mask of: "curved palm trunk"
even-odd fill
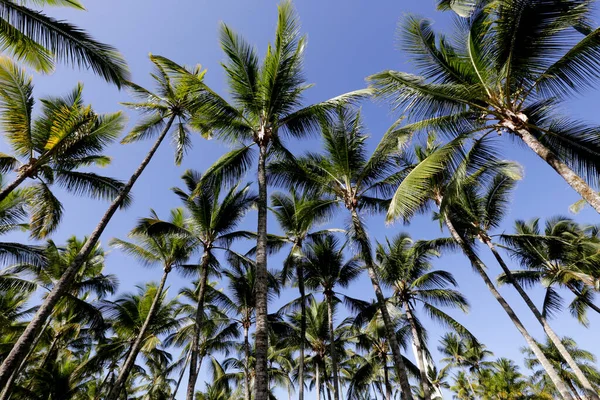
[[[198,360],[200,351],[199,347],[200,335],[200,329],[204,313],[204,308],[206,288],[208,279],[208,274],[210,257],[209,250],[205,250],[202,258],[201,267],[201,276],[199,284],[199,288],[198,301],[196,311],[194,329],[194,334],[192,342],[190,361],[190,367],[187,391],[186,396],[187,400],[194,400],[195,388],[199,372],[198,365]]]
[[[351,213],[354,230],[361,248],[361,252],[367,268],[368,274],[375,292],[377,300],[384,324],[386,333],[386,337],[390,346],[395,369],[402,393],[403,399],[408,400],[413,400],[410,384],[408,378],[406,367],[403,360],[393,324],[386,305],[386,300],[380,285],[372,259],[370,246],[367,244],[368,239],[361,223],[356,209],[352,209]]]
[[[512,285],[523,299],[542,327],[563,358],[567,363],[577,378],[584,388],[587,396],[591,399],[596,400],[600,400],[600,398],[587,378],[583,373],[571,355],[562,343],[560,339],[550,326],[546,319],[540,312],[531,299],[518,282],[514,279],[510,269],[508,267],[490,239],[487,235],[480,234],[479,238],[488,246],[491,251]]]
[[[36,313],[0,367],[0,387],[4,387],[12,372],[19,366],[45,322],[52,312],[55,305],[69,289],[78,271],[99,240],[102,233],[131,190],[136,181],[140,177],[169,131],[175,117],[171,116],[163,130],[148,153],[119,194],[109,207],[88,239],[71,264],[65,271]]]
[[[578,175],[568,166],[563,162],[548,148],[526,129],[517,129],[515,132],[523,141],[526,145],[548,164],[585,200],[600,214],[600,195],[595,191]]]
[[[0,202],[5,199],[8,195],[24,182],[26,178],[27,180],[28,174],[26,173],[21,173],[17,175],[17,177],[12,182],[4,187],[0,192]]]
[[[250,355],[249,332],[249,326],[244,326],[244,350],[245,354],[244,371],[244,392],[245,390],[244,396],[245,400],[250,400],[250,382],[249,369]]]
[[[304,400],[304,367],[305,349],[306,327],[306,309],[305,292],[303,267],[301,263],[297,263],[296,273],[298,280],[298,286],[301,302],[300,338],[301,336],[300,347],[299,362],[298,385],[299,385],[298,400]]]
[[[455,228],[448,216],[444,215],[444,221],[452,237],[458,244],[470,261],[473,267],[479,274],[494,297],[502,307],[534,353],[536,357],[539,361],[560,393],[562,398],[566,400],[572,400],[573,398],[568,389],[539,347],[536,342],[523,325],[511,307],[497,290],[493,283],[485,271],[485,266],[482,262],[467,244]]]
[[[158,288],[151,305],[145,320],[136,338],[121,370],[106,399],[107,400],[116,400],[119,396],[122,387],[125,383],[129,376],[143,343],[144,338],[149,327],[157,311],[161,296],[163,292],[170,269],[168,266],[164,272]]]
[[[334,398],[336,400],[340,400],[339,387],[338,369],[337,362],[337,355],[335,347],[335,335],[333,317],[333,295],[329,294],[326,296],[327,300],[328,314],[328,319],[330,339],[330,353],[332,365],[333,384]]]
[[[256,319],[255,342],[256,361],[255,372],[255,400],[268,400],[269,396],[267,355],[268,349],[268,332],[267,307],[268,279],[266,246],[267,242],[267,192],[266,171],[267,143],[259,143],[258,177],[258,201],[257,203],[258,211],[257,242],[256,253],[255,308]]]
[[[407,319],[411,328],[412,337],[414,346],[416,350],[417,365],[418,365],[421,380],[421,384],[423,391],[425,399],[431,399],[431,389],[427,375],[426,367],[424,363],[425,355],[424,356],[423,346],[420,335],[419,336],[418,328],[411,309],[407,303],[404,304]]]
[[[186,354],[186,360],[178,378],[177,382],[170,400],[175,400],[178,391],[182,381],[185,374],[186,369],[190,361],[191,355],[191,349],[188,354],[187,356]]]
[[[384,370],[384,383],[386,390],[386,400],[391,400],[392,391],[392,387],[389,378],[389,373],[387,363],[387,361],[384,356],[383,372]]]

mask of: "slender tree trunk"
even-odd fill
[[[568,166],[563,162],[548,148],[526,129],[519,129],[514,132],[521,138],[525,144],[556,171],[572,188],[598,212],[600,213],[600,195],[595,191],[578,175]]]
[[[204,311],[205,296],[208,279],[210,256],[210,249],[205,249],[202,257],[201,268],[201,275],[199,285],[198,303],[197,303],[192,342],[190,362],[190,367],[187,391],[186,396],[187,400],[194,400],[195,390],[197,380],[199,372],[198,367],[200,332]]]
[[[340,400],[339,387],[338,369],[337,360],[337,355],[335,347],[335,334],[333,316],[333,303],[332,294],[328,294],[326,297],[327,301],[328,313],[328,318],[330,338],[330,353],[332,365],[333,384],[334,396],[335,400]]]
[[[361,247],[362,256],[365,262],[370,279],[376,295],[377,300],[384,324],[386,333],[386,337],[390,346],[395,369],[404,400],[413,400],[410,384],[408,378],[406,367],[403,360],[393,323],[386,306],[386,300],[380,285],[372,258],[371,250],[366,233],[364,230],[356,209],[352,209],[351,214],[356,238]]]
[[[583,373],[556,333],[553,330],[546,319],[538,309],[522,287],[514,278],[511,271],[501,256],[488,236],[483,234],[479,234],[479,239],[486,244],[493,254],[495,258],[510,282],[525,302],[538,321],[542,326],[545,332],[574,373],[579,381],[583,386],[587,396],[591,399],[596,400],[600,400],[600,398],[587,378]]]
[[[55,305],[69,289],[76,274],[99,240],[101,235],[115,213],[119,209],[135,183],[150,161],[167,134],[175,118],[173,115],[168,121],[160,135],[148,153],[119,194],[111,204],[73,261],[63,274],[36,313],[5,359],[0,368],[0,387],[4,387],[13,371],[19,366],[45,322],[52,312]]]
[[[567,380],[567,383],[571,390],[574,394],[575,398],[578,400],[583,400],[579,395],[578,391],[577,390],[574,386],[572,381],[571,380]]]
[[[561,380],[556,371],[541,350],[536,342],[523,325],[511,307],[497,290],[493,283],[485,271],[485,266],[457,231],[448,216],[444,216],[445,223],[452,237],[461,248],[472,264],[484,281],[489,290],[504,310],[518,330],[522,335],[560,393],[564,400],[572,400],[573,398],[565,384]]]
[[[177,382],[170,400],[175,400],[178,391],[182,381],[185,374],[185,371],[190,361],[191,355],[191,348],[186,356],[186,360],[178,378]]]
[[[131,350],[122,367],[120,372],[107,397],[107,400],[114,400],[118,399],[122,387],[128,378],[141,348],[148,329],[158,309],[159,304],[170,270],[170,266],[166,266],[158,288],[151,305],[145,320],[131,348]]]
[[[386,390],[386,400],[391,400],[392,391],[391,382],[390,384],[389,374],[386,357],[384,357],[383,363],[384,379],[384,383]]]
[[[317,400],[321,400],[321,394],[320,375],[319,364],[317,363],[315,367],[316,369],[316,388]]]
[[[250,400],[250,380],[249,371],[250,355],[249,332],[249,327],[244,325],[244,350],[245,354],[244,369],[244,396],[245,400]]]
[[[419,335],[418,328],[411,309],[407,303],[404,304],[407,319],[411,328],[412,337],[414,346],[415,346],[417,363],[419,370],[421,380],[421,384],[423,389],[425,399],[431,399],[431,389],[427,375],[426,368],[424,364],[425,355],[424,357],[423,345],[421,341],[421,337]]]
[[[269,396],[267,365],[268,339],[268,322],[267,318],[268,312],[267,307],[268,279],[266,246],[267,242],[267,193],[266,170],[267,144],[262,142],[259,146],[260,153],[258,163],[258,216],[256,258],[255,302],[256,306],[255,310],[256,318],[255,343],[256,360],[255,373],[255,400],[268,400]]]
[[[300,330],[301,341],[300,346],[299,362],[298,385],[299,385],[298,400],[304,400],[304,367],[305,349],[306,327],[306,305],[305,294],[304,275],[302,263],[298,261],[296,268],[296,273],[298,280],[298,287],[300,294],[301,303]]]
[[[27,180],[28,174],[26,173],[19,173],[15,179],[9,184],[4,187],[0,192],[0,202],[4,200],[8,195],[24,182],[26,178]]]
[[[591,308],[598,313],[600,313],[600,308],[593,303],[589,301],[583,297],[581,292],[570,284],[567,284],[567,288],[574,294],[578,297],[581,297],[586,305],[587,305]]]
[[[466,367],[464,372],[465,376],[465,380],[466,379],[474,399],[478,398],[477,397],[473,384],[474,383],[472,383],[467,370],[466,371]]]

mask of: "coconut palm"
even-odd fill
[[[340,387],[338,373],[338,362],[335,343],[334,316],[334,306],[341,301],[335,291],[338,286],[346,287],[360,275],[361,267],[356,259],[351,259],[344,263],[343,248],[335,237],[331,235],[315,238],[307,247],[305,253],[305,274],[303,278],[307,287],[313,289],[320,288],[325,298],[327,309],[329,333],[329,354],[331,358],[333,383],[333,399],[340,400]]]
[[[491,364],[491,368],[481,375],[481,396],[484,398],[492,398],[502,400],[515,400],[530,396],[529,385],[524,376],[519,372],[519,368],[512,360],[504,358],[500,358]]]
[[[568,389],[559,378],[557,373],[541,351],[537,343],[522,323],[512,308],[500,293],[487,273],[485,265],[478,256],[471,237],[472,224],[463,224],[464,216],[460,205],[464,200],[464,187],[477,187],[498,174],[514,179],[520,179],[520,171],[513,162],[499,160],[494,148],[494,139],[485,136],[470,143],[464,141],[462,136],[447,144],[441,146],[436,143],[435,136],[430,135],[426,145],[415,147],[416,164],[407,167],[404,177],[393,196],[387,213],[388,222],[398,218],[408,219],[418,212],[423,212],[434,203],[438,209],[436,218],[442,221],[450,233],[453,242],[446,245],[457,245],[467,257],[475,271],[479,274],[488,289],[506,313],[551,376],[553,382],[565,399],[572,399]]]
[[[0,168],[4,173],[14,169],[18,172],[16,178],[0,190],[0,202],[28,178],[36,182],[27,192],[31,199],[31,233],[34,238],[43,238],[56,229],[62,215],[62,206],[50,188],[55,183],[73,194],[112,200],[124,186],[119,180],[80,170],[90,166],[104,166],[110,163],[110,158],[102,154],[103,149],[118,137],[126,121],[121,112],[99,115],[83,102],[82,93],[83,88],[80,84],[67,96],[41,99],[42,107],[40,116],[36,118],[32,116],[34,103],[32,77],[6,57],[0,57],[0,121],[14,155],[0,154]]]
[[[394,172],[395,163],[393,156],[398,150],[398,133],[393,129],[386,133],[373,153],[369,156],[366,152],[366,139],[361,122],[359,113],[348,109],[338,109],[338,119],[333,123],[322,123],[322,139],[325,150],[324,154],[311,153],[304,157],[272,163],[270,170],[274,176],[281,183],[303,186],[310,190],[322,193],[347,209],[351,219],[350,228],[350,237],[357,246],[360,256],[364,261],[381,309],[386,327],[397,375],[405,396],[410,396],[410,387],[394,331],[393,323],[385,306],[386,301],[379,283],[370,241],[365,228],[362,217],[365,213],[380,212],[386,208],[387,201],[378,197],[391,194],[399,179]]]
[[[579,380],[578,376],[564,359],[552,341],[548,340],[544,344],[540,344],[540,346],[559,372],[562,380],[566,382],[578,399],[585,398],[587,390],[584,384]],[[591,352],[579,348],[574,340],[568,337],[565,337],[560,340],[562,344],[576,362],[579,370],[583,371],[587,381],[592,383],[593,387],[597,393],[600,389],[600,372],[594,365],[596,358]],[[525,355],[525,366],[533,371],[533,376],[535,381],[548,381],[547,375],[543,370],[539,369],[539,363],[532,354],[529,349],[523,348],[522,351]]]
[[[285,261],[282,273],[283,282],[284,286],[291,275],[295,275],[295,281],[298,287],[300,298],[301,315],[300,336],[303,337],[306,329],[306,297],[304,279],[303,249],[306,242],[325,233],[335,231],[335,229],[329,229],[313,231],[316,225],[329,219],[336,203],[329,199],[321,199],[309,193],[299,194],[293,187],[288,194],[280,193],[274,193],[271,197],[271,210],[285,235],[276,238],[284,243],[290,244],[291,248]],[[298,363],[298,400],[304,400],[304,341],[300,340]],[[276,239],[272,236],[270,240]]]
[[[206,96],[203,110],[198,115],[198,126],[211,128],[223,139],[241,145],[236,149],[225,155],[207,172],[207,176],[235,176],[235,180],[250,166],[254,146],[258,147],[257,177],[259,198],[258,202],[257,245],[256,251],[258,282],[257,325],[256,329],[257,353],[257,373],[256,400],[266,400],[268,383],[266,358],[268,346],[267,307],[267,216],[268,199],[266,175],[267,157],[288,154],[281,142],[285,135],[300,138],[304,137],[309,131],[316,129],[320,118],[325,118],[338,106],[355,100],[367,94],[365,90],[349,93],[323,102],[302,107],[302,95],[311,86],[306,84],[303,75],[303,59],[306,42],[305,37],[300,36],[298,19],[290,0],[280,2],[274,43],[268,46],[267,52],[261,63],[254,48],[225,24],[221,24],[220,43],[226,57],[224,68],[233,102],[228,102],[213,92]]]
[[[571,96],[595,84],[600,67],[593,55],[599,50],[598,31],[593,29],[583,37],[572,35],[572,27],[590,19],[591,3],[579,0],[552,2],[504,0],[475,8],[470,18],[461,20],[456,32],[460,40],[454,41],[434,32],[429,21],[413,16],[407,17],[402,26],[401,48],[412,57],[421,76],[390,70],[373,75],[369,79],[379,96],[389,99],[395,107],[408,114],[411,129],[420,130],[435,129],[453,134],[469,132],[473,135],[483,134],[494,129],[523,143],[548,164],[595,209],[600,213],[600,195],[590,187],[590,182],[595,182],[600,167],[597,156],[600,146],[596,133],[598,128],[560,116],[556,108]]]
[[[132,131],[124,140],[129,141],[146,138],[155,134],[160,130],[160,134],[146,156],[110,205],[83,247],[47,297],[3,363],[0,367],[0,386],[4,386],[12,373],[16,370],[29,350],[55,305],[69,288],[74,278],[82,264],[99,240],[102,233],[118,209],[124,205],[133,186],[153,157],[158,148],[170,130],[172,125],[176,118],[180,118],[182,122],[178,126],[177,133],[178,142],[187,143],[186,136],[187,132],[185,123],[189,117],[190,113],[197,108],[199,100],[197,94],[190,94],[185,88],[191,81],[202,81],[204,73],[197,68],[191,72],[162,57],[152,56],[151,58],[159,72],[153,75],[158,84],[158,95],[131,83],[132,91],[143,97],[143,102],[137,104],[138,109],[152,112],[151,116],[134,127]]]
[[[27,64],[40,71],[49,72],[53,70],[55,59],[75,65],[92,71],[106,80],[120,86],[129,79],[129,73],[125,61],[115,48],[94,40],[89,34],[68,22],[57,20],[31,8],[27,5],[42,6],[46,5],[71,7],[80,10],[86,10],[79,0],[43,0],[20,2],[7,0],[0,3],[1,39],[3,44],[2,51],[8,53],[11,57]]]
[[[501,238],[510,254],[526,269],[512,272],[514,279],[521,284],[528,286],[542,284],[546,291],[543,311],[544,315],[550,315],[559,310],[563,300],[554,287],[564,287],[576,296],[569,306],[569,310],[584,325],[588,324],[586,312],[589,307],[600,314],[600,308],[593,303],[596,278],[592,275],[597,263],[598,246],[595,238],[586,233],[585,229],[568,217],[557,216],[547,220],[544,227],[540,227],[540,220],[536,218],[529,221],[515,220],[515,234],[503,234]],[[503,282],[507,281],[506,277],[500,277]]]
[[[143,324],[129,351],[128,356],[124,363],[116,380],[113,384],[107,399],[118,399],[121,387],[128,378],[142,345],[146,332],[157,310],[168,276],[172,269],[185,264],[195,250],[193,239],[171,235],[149,235],[148,226],[154,221],[159,219],[157,214],[152,210],[150,218],[142,219],[129,235],[135,242],[130,242],[118,239],[112,239],[110,245],[134,257],[144,265],[148,266],[161,265],[163,269],[163,274],[154,298]],[[183,228],[185,223],[183,209],[176,209],[171,211],[169,223]]]
[[[465,297],[458,291],[451,288],[458,286],[451,273],[441,270],[432,270],[431,259],[440,255],[434,243],[421,241],[416,243],[406,234],[399,234],[391,240],[386,240],[385,244],[377,244],[376,255],[379,266],[379,271],[382,281],[393,288],[393,300],[404,310],[411,329],[413,343],[415,347],[417,363],[420,373],[422,389],[425,398],[431,398],[433,392],[427,376],[428,370],[426,363],[429,356],[421,332],[421,325],[416,314],[416,306],[420,304],[426,314],[437,321],[450,327],[464,336],[471,336],[467,329],[443,311],[438,307],[458,308],[464,312],[468,311],[469,306]]]

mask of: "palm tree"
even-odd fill
[[[37,183],[26,192],[31,197],[32,211],[30,227],[33,238],[43,238],[56,229],[62,215],[62,205],[49,188],[54,183],[75,194],[84,194],[95,198],[114,199],[123,187],[123,183],[111,178],[79,170],[92,165],[104,166],[110,163],[110,158],[101,153],[107,145],[116,140],[126,121],[121,112],[99,115],[83,103],[82,94],[83,86],[79,85],[66,97],[42,99],[41,115],[34,119],[32,115],[34,103],[32,77],[6,57],[0,57],[0,120],[14,155],[0,154],[0,169],[4,172],[16,169],[18,177],[0,190],[0,202],[28,178]]]
[[[505,174],[500,173],[492,177],[488,183],[478,184],[478,187],[465,185],[459,206],[459,211],[455,213],[457,219],[464,218],[459,223],[465,227],[465,232],[472,231],[471,236],[478,239],[489,248],[503,271],[505,280],[512,284],[549,337],[582,383],[586,388],[587,392],[595,394],[595,390],[572,358],[546,319],[547,312],[555,305],[558,300],[556,292],[551,289],[547,290],[544,302],[544,314],[540,312],[513,274],[496,248],[490,237],[490,230],[498,227],[507,210],[508,204],[508,197],[515,185],[516,181]],[[533,253],[534,257],[538,256],[540,249],[536,247]],[[597,252],[596,245],[592,251]]]
[[[544,344],[540,344],[541,348],[559,372],[561,378],[571,389],[577,399],[584,399],[588,390],[575,372],[571,367],[570,364],[565,362],[564,358],[552,341],[548,340]],[[560,340],[562,344],[576,362],[578,369],[584,373],[587,381],[592,383],[593,387],[597,393],[600,389],[600,372],[593,364],[597,359],[591,352],[578,348],[576,342],[569,337],[565,337]],[[522,351],[525,355],[525,364],[527,368],[534,370],[534,376],[535,380],[548,381],[547,375],[543,370],[539,370],[539,362],[533,355],[529,349],[523,348]],[[583,398],[579,393],[584,392]]]
[[[413,123],[405,128],[417,130],[440,130],[453,134],[469,132],[470,136],[495,130],[521,141],[548,164],[578,193],[600,213],[600,195],[590,187],[589,182],[595,180],[600,166],[597,156],[600,146],[596,133],[598,128],[558,116],[557,107],[572,95],[595,84],[600,67],[592,55],[598,51],[597,30],[592,30],[581,39],[573,40],[569,30],[590,18],[592,4],[574,0],[550,2],[503,0],[488,6],[475,7],[470,18],[461,21],[457,33],[462,40],[455,42],[433,32],[430,21],[411,16],[407,17],[402,29],[401,48],[412,56],[421,76],[388,70],[368,77],[380,97],[388,98],[395,107],[405,112]]]
[[[255,49],[225,24],[221,25],[220,42],[226,57],[224,66],[233,103],[229,103],[212,91],[206,98],[203,109],[198,115],[198,125],[216,131],[218,136],[242,146],[223,156],[208,172],[206,176],[235,175],[234,181],[249,167],[254,144],[258,147],[259,153],[257,170],[258,188],[258,211],[256,256],[258,280],[257,325],[255,338],[257,342],[257,371],[256,400],[266,400],[268,383],[267,370],[268,333],[267,320],[267,195],[266,165],[268,156],[288,154],[282,144],[283,134],[299,138],[318,127],[318,119],[325,118],[338,106],[355,100],[367,94],[365,90],[342,95],[333,99],[301,108],[303,93],[311,86],[306,84],[303,75],[303,58],[306,41],[299,33],[299,22],[290,0],[283,0],[278,7],[278,18],[274,43],[268,46],[267,52],[261,64]]]
[[[159,219],[157,214],[152,210],[150,218],[142,219],[129,235],[135,242],[130,242],[114,238],[110,241],[112,246],[136,258],[142,265],[151,266],[159,264],[163,267],[163,274],[154,299],[147,314],[146,319],[130,349],[127,357],[116,380],[113,384],[107,399],[114,400],[118,398],[122,386],[128,378],[140,350],[148,328],[157,310],[168,276],[172,269],[181,266],[188,260],[195,250],[194,241],[180,236],[168,235],[150,235],[147,228],[154,221]],[[183,209],[176,209],[171,211],[169,223],[183,228],[185,223]]]
[[[313,289],[320,287],[326,300],[329,330],[329,354],[331,358],[333,381],[333,396],[335,400],[340,400],[340,390],[338,372],[338,363],[335,344],[334,317],[334,305],[341,301],[336,295],[335,290],[337,286],[346,287],[360,275],[361,267],[355,258],[343,263],[343,248],[332,234],[327,236],[315,238],[307,247],[305,254],[305,275],[299,279],[304,279],[307,287]]]
[[[490,370],[484,371],[488,373],[482,374],[481,394],[483,398],[494,398],[500,400],[516,400],[529,397],[529,386],[523,375],[519,371],[519,367],[511,360],[504,358],[500,358],[492,363]]]
[[[286,284],[288,278],[294,273],[299,292],[301,312],[300,336],[304,338],[306,329],[306,297],[304,279],[304,268],[303,251],[305,243],[323,234],[334,231],[336,229],[328,229],[316,231],[311,231],[316,225],[329,219],[336,202],[329,199],[316,198],[310,193],[299,194],[293,187],[288,194],[276,193],[271,196],[271,210],[284,233],[283,237],[276,237],[284,243],[292,244],[285,261],[282,273],[282,284]],[[298,400],[304,400],[304,339],[300,343],[298,362]]]
[[[454,245],[458,246],[467,257],[475,271],[480,275],[488,289],[509,317],[515,326],[535,353],[559,390],[563,398],[572,399],[568,389],[564,384],[535,341],[506,300],[500,293],[487,273],[485,265],[477,255],[476,250],[470,236],[471,225],[460,224],[464,220],[463,211],[460,207],[464,193],[464,187],[476,187],[497,174],[515,178],[519,176],[519,171],[515,171],[515,163],[498,160],[489,137],[485,136],[475,141],[466,147],[462,136],[443,146],[438,146],[435,142],[435,137],[430,135],[426,147],[416,146],[415,151],[418,161],[415,165],[408,166],[403,179],[393,196],[387,215],[388,222],[400,217],[407,220],[417,212],[424,212],[433,202],[439,210],[436,218],[442,221],[450,233]]]
[[[322,138],[326,154],[312,154],[293,160],[285,160],[271,165],[270,169],[276,179],[283,183],[302,186],[314,191],[322,193],[347,209],[351,218],[351,238],[356,244],[370,277],[384,320],[397,374],[403,393],[410,399],[410,387],[394,331],[393,323],[385,306],[386,300],[380,286],[370,241],[360,214],[381,211],[387,206],[387,201],[376,197],[391,194],[399,178],[392,172],[395,165],[393,156],[398,148],[398,134],[393,128],[383,137],[376,149],[369,157],[366,153],[366,136],[363,132],[359,113],[348,109],[338,109],[338,120],[334,123],[324,123],[322,127]]]
[[[587,234],[583,228],[569,218],[558,216],[547,220],[544,228],[540,227],[540,219],[525,221],[519,220],[515,221],[515,234],[503,234],[501,238],[510,254],[526,269],[511,272],[515,281],[524,285],[544,284],[546,293],[543,311],[544,315],[550,315],[559,309],[562,301],[554,286],[564,287],[570,291],[577,297],[568,305],[571,311],[584,325],[588,324],[586,314],[588,307],[599,313],[600,308],[593,303],[593,292],[595,288],[595,279],[592,275],[594,267],[590,269],[587,264],[596,264],[598,250],[597,240]],[[505,282],[507,277],[501,277],[501,281]]]
[[[167,231],[181,235],[196,243],[203,249],[199,267],[199,292],[196,321],[196,332],[192,346],[190,364],[190,373],[188,381],[187,396],[189,400],[193,399],[198,372],[199,340],[205,297],[209,274],[213,271],[219,271],[220,267],[214,252],[218,250],[229,251],[229,247],[234,240],[255,236],[249,232],[236,230],[237,226],[250,208],[255,204],[256,196],[251,193],[249,185],[242,187],[234,185],[221,197],[222,185],[217,182],[202,180],[202,175],[194,171],[187,170],[182,177],[187,189],[176,188],[174,191],[183,203],[190,216],[187,227],[177,225],[160,220],[148,221],[150,228],[153,232]]]
[[[86,10],[79,0],[70,0],[62,1],[48,0],[21,2],[8,0],[0,2],[1,39],[3,43],[3,52],[7,52],[10,56],[40,71],[51,72],[54,66],[54,59],[70,63],[91,70],[109,82],[120,86],[129,79],[129,73],[125,61],[114,47],[96,41],[84,31],[68,22],[57,20],[31,8],[27,7],[27,3],[32,3],[38,6],[49,5],[57,5],[70,7],[81,10]]]
[[[144,97],[144,101],[137,105],[138,109],[152,112],[150,119],[145,120],[138,124],[124,140],[129,141],[145,138],[154,134],[162,127],[162,131],[147,155],[113,201],[84,245],[43,303],[0,367],[0,387],[4,386],[12,373],[16,370],[29,350],[55,305],[69,288],[77,272],[100,238],[102,233],[118,209],[124,205],[133,186],[152,158],[169,131],[175,119],[179,117],[183,121],[178,127],[176,138],[180,141],[185,141],[187,131],[183,123],[188,119],[190,114],[198,105],[197,95],[189,94],[185,88],[190,80],[202,80],[204,73],[197,68],[191,72],[162,57],[152,56],[151,59],[160,73],[153,75],[159,86],[159,94],[155,94],[134,84],[130,85],[134,93]]]
[[[417,304],[421,304],[427,314],[435,320],[452,328],[465,336],[471,336],[467,329],[439,308],[440,306],[445,307],[458,308],[464,312],[468,311],[469,306],[465,297],[458,291],[450,288],[458,286],[451,273],[441,270],[431,270],[431,259],[439,254],[434,243],[428,242],[415,242],[406,234],[399,234],[391,240],[386,240],[385,244],[378,244],[376,251],[377,260],[379,264],[379,272],[383,282],[393,287],[393,298],[404,311],[411,328],[412,338],[416,351],[417,364],[419,368],[422,388],[425,398],[430,398],[433,393],[427,376],[428,372],[426,361],[428,357],[426,345],[423,341],[421,330],[421,324],[415,314],[415,308]]]

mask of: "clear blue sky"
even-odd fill
[[[181,64],[201,64],[208,69],[207,83],[219,93],[226,91],[224,77],[219,63],[223,58],[217,38],[219,24],[222,20],[241,33],[263,53],[273,34],[276,18],[276,0],[234,1],[168,0],[86,1],[87,12],[47,8],[48,14],[69,20],[90,32],[94,37],[117,47],[128,61],[135,82],[145,86],[150,84],[148,53],[163,55]],[[307,94],[306,103],[323,100],[345,92],[363,87],[366,76],[384,69],[412,71],[412,67],[396,45],[396,28],[399,18],[406,13],[418,14],[434,20],[437,30],[448,30],[448,16],[435,11],[434,1],[380,0],[376,1],[338,0],[316,1],[296,1],[304,32],[309,36],[306,57],[306,74],[308,81],[317,84]],[[119,212],[106,230],[102,240],[106,244],[111,237],[124,238],[137,218],[147,215],[151,207],[164,217],[169,209],[181,205],[169,189],[180,184],[179,177],[187,167],[203,171],[228,149],[221,143],[194,138],[194,146],[181,167],[174,166],[172,148],[164,145],[134,188],[135,204],[127,210]],[[480,338],[496,355],[522,360],[519,350],[525,343],[478,277],[472,272],[467,260],[458,254],[441,258],[435,265],[453,272],[472,305],[469,315],[454,315]],[[505,220],[502,230],[511,231],[513,220],[568,214],[568,206],[578,199],[577,195],[543,163],[524,149],[517,148],[509,138],[499,138],[505,157],[519,161],[525,168],[525,178],[519,185],[512,204],[512,210]],[[79,81],[85,82],[84,97],[99,112],[112,112],[122,109],[118,102],[128,100],[128,96],[90,74],[61,66],[51,76],[35,76],[36,97],[66,93]],[[64,222],[54,237],[55,241],[62,242],[71,235],[83,236],[90,233],[105,209],[105,204],[61,194],[66,209]],[[159,279],[161,271],[144,269],[115,250],[107,257],[107,272],[117,274],[121,283],[120,292],[131,291],[136,284]],[[385,225],[382,217],[371,218],[368,222],[370,234],[379,239],[407,230],[416,239],[440,237],[440,227],[427,216],[415,218],[409,226]],[[565,311],[552,321],[558,334],[574,337],[581,347],[595,352],[600,318],[590,313],[591,329],[584,329]],[[126,180],[149,148],[150,142],[126,146],[114,145],[107,150],[115,160],[106,172]],[[366,103],[363,107],[364,123],[373,137],[372,147],[395,118],[385,105]],[[595,113],[600,96],[593,90],[567,105],[571,115],[600,123]],[[541,330],[509,287],[501,289],[537,338],[542,338]],[[367,299],[372,297],[372,289],[365,276],[348,290],[349,295]],[[429,321],[430,346],[436,358],[437,341],[444,330]],[[589,209],[574,217],[583,222],[599,223],[598,215]],[[173,273],[169,281],[172,295],[187,281]],[[313,138],[309,143],[294,144],[293,149],[315,148],[319,141]],[[294,289],[287,291],[272,309],[296,295]],[[246,218],[245,227],[254,228],[256,215],[253,211]],[[490,258],[485,255],[492,277],[500,272]],[[281,257],[272,257],[269,268],[279,268]],[[537,302],[541,303],[540,292],[533,292]],[[130,124],[138,117],[130,114]],[[6,152],[6,145],[2,142],[0,149]],[[277,229],[272,222],[269,229]]]

